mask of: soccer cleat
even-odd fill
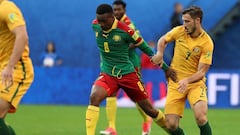
[[[142,128],[142,135],[150,135],[151,129],[152,120],[150,120],[148,121],[143,123]]]
[[[100,131],[100,135],[117,135],[117,133],[115,129],[111,128],[107,128],[106,130],[102,131]]]

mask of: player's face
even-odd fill
[[[123,6],[121,5],[115,5],[117,4],[113,5],[113,8],[114,16],[119,20],[122,18],[125,13],[125,10]]]
[[[185,30],[188,34],[192,35],[191,34],[195,32],[196,28],[196,23],[195,19],[194,19],[188,14],[184,14],[182,17],[184,28],[185,26]]]
[[[98,22],[103,30],[107,30],[111,29],[112,25],[114,21],[114,17],[113,14],[106,13],[104,14],[99,15],[101,14],[97,14],[97,18]]]

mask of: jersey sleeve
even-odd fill
[[[144,42],[141,43],[138,47],[140,50],[149,56],[152,57],[154,54],[153,50],[150,48],[148,44],[144,41]]]
[[[94,19],[92,22],[92,28],[94,31],[98,31],[96,30],[100,27],[99,26],[97,19]]]
[[[1,17],[4,21],[8,27],[11,32],[14,28],[15,28],[22,25],[25,25],[25,23],[24,19],[20,10],[17,6],[12,3],[8,3],[10,4],[4,4],[2,8],[3,11],[5,11],[1,13]]]
[[[127,31],[127,34],[128,32],[130,42],[134,43],[137,47],[138,46],[144,42],[143,38],[138,34],[139,33],[134,30],[129,28]]]
[[[202,51],[200,58],[200,61],[198,62],[207,64],[211,65],[212,63],[213,48],[214,46],[212,41],[210,40],[206,42],[205,45],[202,46],[205,46]]]

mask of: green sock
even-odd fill
[[[5,122],[3,118],[0,118],[0,135],[12,135],[9,133],[9,129]]]
[[[199,126],[200,130],[200,135],[212,135],[211,127],[210,126],[208,122],[207,123],[201,126]]]
[[[8,126],[10,134],[11,135],[16,135],[16,134],[13,128],[9,125]]]
[[[182,129],[178,127],[176,130],[172,131],[170,131],[170,135],[185,135],[183,130]]]

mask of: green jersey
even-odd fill
[[[112,76],[118,77],[122,77],[121,76],[135,71],[134,66],[130,60],[129,57],[129,44],[132,43],[139,47],[141,50],[150,56],[153,56],[153,52],[151,49],[143,39],[138,33],[131,29],[125,24],[115,19],[111,29],[107,31],[103,31],[97,21],[98,20],[94,20],[92,25],[94,30],[96,34],[96,39],[99,51],[100,51],[100,55],[101,65],[100,63],[101,72],[103,72]]]

